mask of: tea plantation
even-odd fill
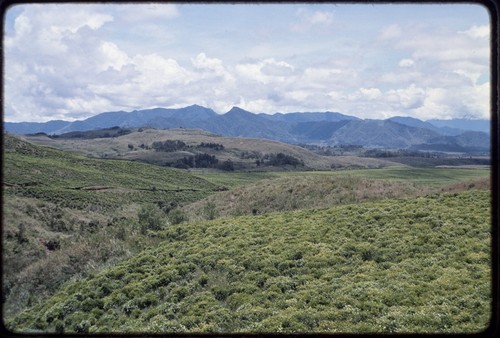
[[[459,193],[444,193],[412,198],[365,202],[361,204],[251,216],[245,216],[171,225],[154,233],[161,241],[158,245],[120,263],[67,285],[47,300],[19,314],[5,324],[14,332],[282,332],[367,333],[371,332],[468,333],[478,332],[488,327],[491,302],[490,281],[491,230],[490,225],[490,191],[473,191]]]

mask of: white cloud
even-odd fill
[[[234,105],[257,112],[328,110],[374,118],[395,115],[408,115],[421,118],[454,116],[462,114],[486,117],[489,111],[489,55],[488,26],[470,26],[466,30],[438,29],[423,25],[412,25],[398,22],[372,32],[371,44],[364,46],[353,40],[344,50],[337,49],[336,36],[329,37],[333,47],[327,45],[317,54],[312,47],[302,56],[302,45],[293,45],[296,35],[317,37],[335,24],[332,11],[298,10],[293,20],[299,33],[290,37],[290,47],[278,49],[271,43],[252,47],[262,49],[257,53],[246,53],[254,49],[237,51],[239,61],[243,55],[255,58],[237,62],[226,58],[224,54],[210,49],[212,43],[198,44],[193,49],[174,54],[170,42],[180,38],[170,31],[166,48],[161,38],[170,26],[159,23],[182,16],[177,6],[133,5],[114,6],[25,5],[12,22],[5,38],[4,108],[7,120],[42,121],[53,119],[84,118],[103,111],[137,109],[156,106],[177,107],[197,103],[224,113]],[[158,43],[158,48],[143,50],[140,39],[129,42],[126,35],[132,33]],[[127,28],[126,34],[120,35],[121,28]],[[282,28],[290,28],[289,20]],[[128,48],[134,42],[138,48]],[[404,36],[409,30],[412,38]],[[151,38],[151,31],[158,35]]]
[[[413,84],[409,86],[410,87],[399,89],[394,90],[390,90],[386,93],[393,98],[397,98],[397,102],[398,108],[409,109],[415,109],[421,107],[424,101],[425,97],[425,90]]]
[[[30,33],[32,29],[29,18],[24,15],[21,15],[15,19],[15,33],[17,38],[19,38],[25,35]]]
[[[416,112],[423,118],[449,118],[467,116],[471,116],[479,118],[489,118],[490,97],[489,88],[489,82],[481,85],[470,88],[454,88],[450,89],[442,88],[431,88],[427,89],[426,97],[421,107]]]
[[[382,96],[382,92],[377,88],[360,88],[360,90],[359,90],[363,96],[369,100],[374,100],[378,99]]]
[[[333,13],[326,11],[312,11],[308,9],[303,8],[299,8],[296,12],[297,21],[290,25],[290,29],[294,32],[305,32],[311,29],[316,26],[323,27],[327,27],[333,24]]]
[[[214,80],[218,77],[218,81],[226,81],[231,83],[235,81],[233,75],[228,72],[224,66],[222,60],[217,58],[211,58],[207,57],[205,53],[199,53],[195,58],[191,58],[191,62],[195,69],[198,77],[198,81],[202,79],[210,79]],[[218,92],[216,88],[214,88],[214,92]]]
[[[395,71],[386,73],[381,75],[380,80],[382,82],[394,84],[406,84],[418,82],[422,81],[423,76],[420,72],[416,71],[406,71],[397,70]]]
[[[333,21],[333,14],[329,12],[315,11],[308,17],[309,22],[314,25],[330,25]]]
[[[398,63],[399,67],[410,67],[414,65],[416,63],[411,59],[403,59]]]
[[[484,25],[476,26],[478,25],[474,25],[465,31],[462,31],[458,32],[468,36],[475,39],[483,39],[489,37],[490,33],[490,26],[488,25]]]
[[[103,55],[103,59],[104,59],[101,63],[100,69],[105,70],[109,67],[119,70],[125,65],[129,64],[131,60],[130,59],[127,54],[120,50],[116,44],[107,41],[103,41],[100,46],[99,50]]]
[[[152,20],[165,20],[175,18],[180,15],[177,6],[174,4],[166,4],[150,3],[148,4],[121,4],[116,7],[116,12],[119,17],[123,20],[130,23],[145,22]]]
[[[288,63],[283,61],[277,61],[273,58],[272,58],[261,61],[241,63],[236,65],[234,69],[237,75],[241,77],[243,81],[251,81],[263,84],[279,83],[282,84],[285,82],[293,81],[293,77],[294,67]]]

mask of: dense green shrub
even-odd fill
[[[171,210],[168,214],[168,219],[170,222],[170,223],[174,225],[179,224],[185,221],[187,221],[187,217],[185,213],[182,209],[178,208]]]
[[[165,241],[115,266],[63,288],[53,297],[7,322],[9,328],[22,332],[33,329],[54,332],[61,329],[60,321],[64,321],[64,332],[236,332],[393,333],[476,333],[486,328],[490,320],[491,302],[491,258],[490,195],[487,191],[472,191],[458,194],[440,194],[403,200],[389,200],[330,208],[221,219],[171,226],[157,232]]]
[[[163,228],[167,223],[165,215],[156,205],[152,204],[147,204],[142,206],[138,213],[139,225],[142,233],[145,234],[149,230],[159,230]]]

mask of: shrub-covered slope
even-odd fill
[[[47,301],[19,315],[6,325],[16,332],[41,331],[114,332],[171,332],[176,331],[207,332],[476,332],[488,326],[490,307],[490,193],[485,191],[471,191],[458,194],[441,194],[404,200],[392,200],[340,206],[333,208],[218,219],[214,221],[171,226],[157,234],[165,240],[160,245],[86,279],[71,283]]]
[[[92,159],[47,147],[32,144],[9,135],[4,135],[4,182],[7,186],[6,193],[12,193],[23,196],[40,198],[57,203],[61,206],[80,208],[96,206],[100,208],[112,207],[129,202],[153,202],[159,200],[174,200],[178,202],[190,202],[206,196],[217,188],[214,185],[202,179],[177,170],[128,161],[116,161]]]
[[[388,198],[416,197],[433,192],[458,192],[473,189],[490,190],[489,170],[454,169],[437,168],[429,169],[398,167],[379,169],[323,172],[293,172],[267,173],[268,180],[263,176],[253,182],[249,180],[243,185],[235,187],[228,191],[219,192],[203,199],[186,205],[183,208],[189,220],[207,219],[209,215],[218,216],[233,216],[262,214],[270,212],[329,207],[336,205],[357,203]],[[223,181],[224,177],[231,178],[231,174],[217,176],[217,183],[225,185],[231,185]],[[214,175],[200,174],[200,176],[212,181]]]
[[[64,282],[118,261],[154,243],[155,239],[143,232],[138,224],[138,212],[143,204],[158,204],[166,209],[202,198],[214,192],[217,186],[205,180],[181,171],[133,162],[91,159],[47,147],[34,145],[10,135],[4,135],[2,225],[3,315],[9,317],[29,305],[35,304],[45,297],[54,293]]]

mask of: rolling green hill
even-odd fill
[[[232,218],[170,226],[156,233],[163,241],[158,245],[114,266],[67,285],[49,299],[18,315],[6,325],[15,332],[332,332],[421,332],[430,333],[479,332],[488,326],[490,307],[490,193],[486,191],[471,191],[462,193],[445,193],[401,200],[388,200],[327,208]]]
[[[332,171],[250,173],[245,175],[238,173],[217,174],[213,173],[197,173],[198,176],[223,186],[233,187],[233,189],[216,193],[198,201],[185,205],[183,209],[190,220],[206,219],[209,208],[212,216],[233,216],[259,214],[271,212],[326,207],[342,204],[349,204],[389,198],[401,198],[428,194],[434,192],[450,191],[459,192],[471,189],[490,190],[490,169],[438,168],[429,169],[401,167],[379,169]]]
[[[248,156],[256,149],[266,152],[290,152],[308,163],[322,163],[329,168],[331,158],[318,156],[301,148],[275,142],[252,139],[226,138],[191,130],[162,131],[147,129],[107,139],[68,140],[57,144],[70,152],[23,141],[37,137],[40,143],[56,145],[45,136],[19,137],[4,135],[3,202],[3,273],[4,319],[14,331],[132,332],[137,331],[245,332],[475,332],[485,327],[488,318],[489,282],[489,193],[489,177],[489,169],[391,167],[371,170],[226,172],[209,170],[184,171],[124,160],[140,153],[155,157],[159,152],[142,152],[138,142],[174,139],[199,144],[203,142],[223,144],[226,158],[254,161]],[[335,157],[336,164],[346,167],[377,167],[390,162],[369,162],[353,157]],[[104,150],[115,152],[117,159],[97,159],[80,155],[102,156]],[[442,194],[443,191],[459,192],[471,189],[464,193]],[[209,222],[199,219],[221,217]],[[438,192],[426,197],[414,196]]]
[[[159,208],[166,211],[212,194],[218,189],[216,185],[182,171],[129,161],[91,159],[48,147],[35,145],[8,134],[4,135],[2,228],[3,240],[3,295],[4,315],[10,316],[30,304],[34,304],[52,293],[69,279],[80,277],[105,265],[112,264],[157,242],[139,223],[139,214],[145,205],[157,205],[156,211],[167,217]]]
[[[128,161],[119,161],[101,160],[89,158],[47,147],[34,145],[9,135],[4,135],[4,184],[8,187],[7,194],[11,194],[40,198],[66,206],[79,208],[97,206],[101,208],[111,207],[131,202],[153,202],[159,200],[170,200],[181,203],[192,201],[206,196],[218,187],[202,179],[177,170]]]
[[[284,170],[281,166],[273,169],[268,166],[256,166],[256,160],[261,159],[267,154],[283,153],[294,157],[305,164],[296,168],[292,166],[283,166],[288,170],[308,169],[323,170],[329,170],[333,168],[377,168],[395,165],[400,165],[383,159],[363,158],[352,156],[339,156],[333,157],[321,156],[301,147],[275,141],[263,139],[238,137],[225,137],[197,129],[172,129],[164,130],[148,128],[140,128],[133,132],[116,137],[87,139],[83,138],[51,138],[42,135],[24,136],[30,142],[70,151],[76,151],[93,157],[135,160],[163,166],[167,163],[173,163],[179,159],[199,153],[207,153],[216,157],[221,161],[231,160],[234,164],[236,170]],[[154,142],[160,142],[165,140],[182,141],[193,148],[169,152],[154,151],[151,147]],[[224,150],[202,149],[195,147],[202,143],[216,143],[224,146]],[[93,135],[97,132],[86,132]]]

